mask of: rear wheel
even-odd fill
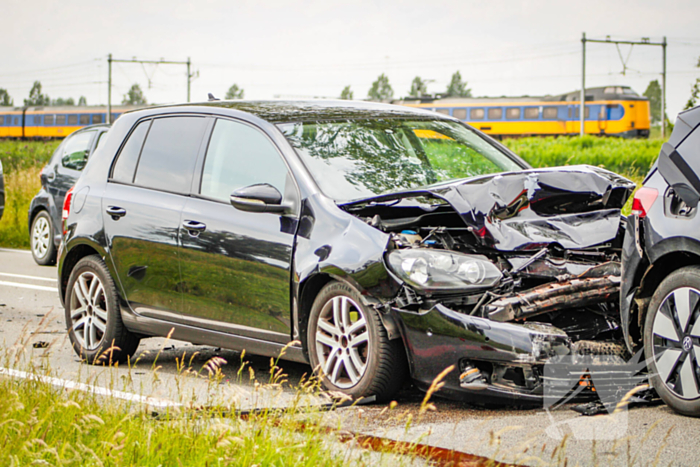
[[[700,366],[698,365],[700,357],[700,267],[695,266],[683,268],[671,274],[663,280],[655,292],[650,303],[644,330],[644,346],[653,385],[666,404],[679,413],[692,416],[700,416]]]
[[[30,241],[32,254],[36,263],[40,265],[51,265],[55,264],[56,258],[56,249],[53,238],[53,224],[50,216],[47,211],[43,210],[37,214],[32,222],[32,226],[30,230]]]
[[[116,288],[107,268],[99,256],[87,256],[79,261],[72,271],[69,280],[65,300],[65,317],[70,339],[76,353],[90,363],[96,364],[101,363],[124,362],[135,353],[139,343],[139,338],[126,329],[122,321]]]
[[[308,349],[312,366],[318,369],[323,378],[323,384],[329,390],[341,392],[348,395],[354,399],[374,395],[379,400],[388,400],[400,389],[407,372],[406,356],[400,339],[389,340],[387,333],[376,310],[363,304],[360,294],[348,284],[334,281],[326,285],[320,292],[313,304],[310,316],[308,330]]]

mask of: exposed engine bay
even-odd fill
[[[397,317],[404,341],[418,358],[411,364],[415,381],[423,385],[447,366],[453,364],[460,370],[446,385],[447,395],[476,393],[498,399],[527,398],[542,400],[543,364],[556,355],[611,355],[624,358],[626,351],[619,326],[620,253],[624,231],[620,210],[634,189],[633,183],[606,170],[581,166],[564,168],[534,170],[483,177],[406,192],[394,193],[345,204],[343,208],[391,237],[384,261],[403,287],[394,300],[383,306]]]

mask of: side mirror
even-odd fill
[[[282,194],[273,186],[267,183],[252,185],[236,190],[230,197],[230,203],[236,208],[242,211],[253,212],[286,213],[288,206],[282,204]]]

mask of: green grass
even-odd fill
[[[42,168],[50,158],[60,141],[51,141],[47,142],[39,141],[0,141],[0,157],[3,167],[5,182],[5,211],[3,217],[0,221],[0,247],[21,248],[29,249],[29,242],[27,213],[31,200],[40,189],[39,175]]]
[[[605,138],[590,136],[583,137],[537,138],[507,139],[503,143],[528,162],[535,167],[548,167],[584,164],[605,168],[631,179],[643,178],[657,157],[664,141],[660,139],[635,139]]]
[[[602,167],[625,176],[640,185],[642,180],[659,153],[663,140],[659,138],[630,140],[626,139],[585,136],[584,137],[536,138],[508,139],[503,143],[535,167],[549,167],[567,165],[585,164]],[[0,221],[0,247],[29,248],[27,212],[31,200],[40,188],[39,173],[48,160],[60,141],[45,142],[41,141],[0,141],[0,154],[5,172],[6,194],[6,205],[4,217]],[[622,212],[629,214],[629,205]],[[455,168],[458,172],[463,169]]]

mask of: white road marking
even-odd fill
[[[18,278],[34,280],[40,280],[53,282],[57,282],[57,278],[50,278],[34,276],[22,275],[18,274],[6,273],[0,272],[0,276],[4,276]]]
[[[103,387],[95,386],[64,379],[38,375],[22,371],[0,367],[0,376],[5,376],[33,381],[37,381],[70,390],[77,390],[93,394],[142,403],[146,404],[153,407],[177,407],[182,405],[182,404],[164,399],[155,398],[126,392],[108,389]]]
[[[0,251],[5,252],[14,253],[18,253],[31,254],[31,251],[27,250],[12,249],[6,248],[0,248]]]
[[[5,286],[31,289],[44,291],[48,291],[57,293],[58,291],[57,287],[50,287],[27,284],[12,282],[0,281],[0,286]]]

